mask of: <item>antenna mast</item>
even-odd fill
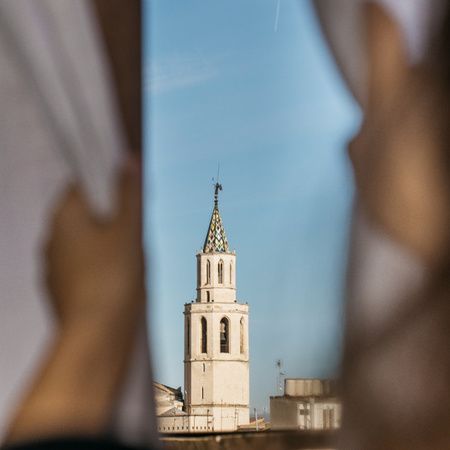
[[[285,374],[282,369],[283,365],[283,363],[281,359],[278,359],[276,362],[276,366],[278,370],[277,376],[276,389],[276,393],[284,391],[283,390],[282,381],[282,377],[286,375]]]

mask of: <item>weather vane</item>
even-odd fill
[[[219,191],[222,191],[222,186],[219,182],[220,167],[220,163],[218,163],[217,176],[215,180],[213,177],[214,189],[214,204],[216,208],[218,205],[218,195]]]

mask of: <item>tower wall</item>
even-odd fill
[[[213,302],[236,302],[236,255],[233,253],[199,253],[197,256],[197,301],[206,303]],[[220,278],[219,267],[222,264],[221,276]]]
[[[249,422],[249,367],[248,332],[248,305],[237,303],[209,303],[196,302],[185,305],[185,315],[186,337],[185,354],[185,381],[186,409],[189,414],[211,416],[215,430],[230,430]],[[228,352],[224,352],[221,346],[221,321],[224,319],[228,320]],[[205,335],[201,330],[206,323],[206,353],[202,341]]]

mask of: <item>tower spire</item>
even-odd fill
[[[222,185],[217,180],[214,186],[214,206],[211,218],[203,248],[204,253],[217,252],[228,252],[229,250],[228,243],[227,239],[218,207],[218,197],[219,193],[222,189]]]

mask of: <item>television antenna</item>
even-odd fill
[[[282,377],[285,376],[285,372],[283,370],[283,361],[280,359],[279,358],[276,362],[276,366],[278,371],[277,373],[276,392],[276,393],[284,391],[283,390],[282,381]]]

